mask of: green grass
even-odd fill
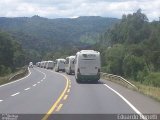
[[[135,90],[141,93],[154,99],[160,102],[160,87],[154,87],[153,85],[149,85],[141,84],[140,82],[136,82],[132,80],[129,80],[129,82],[130,82],[136,86],[138,88],[136,89],[135,89],[126,83],[120,80],[109,79],[106,77],[102,77],[103,79],[111,81],[121,85],[130,89]]]
[[[28,73],[28,71],[26,67],[24,67],[15,72],[5,76],[1,77],[0,78],[0,85],[2,85],[10,82],[21,78],[27,75]],[[18,74],[18,75],[11,79],[10,78],[15,75],[17,74]]]
[[[138,91],[142,93],[143,93],[143,94],[155,99],[160,102],[160,87],[156,87],[148,85],[140,84],[142,83],[132,81],[133,84],[138,87]]]

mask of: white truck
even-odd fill
[[[66,57],[65,68],[65,72],[70,75],[70,74],[74,73],[75,69],[74,60],[75,62],[75,56],[68,56],[70,57]]]
[[[100,71],[101,67],[100,54],[98,51],[90,50],[81,50],[81,51],[76,53],[75,62],[75,77],[77,82],[87,81],[94,82],[98,82],[98,81],[100,78]]]
[[[65,59],[59,58],[60,59],[56,59],[55,64],[55,71],[57,72],[61,71],[65,72]]]

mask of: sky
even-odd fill
[[[42,17],[51,18],[75,18],[79,16],[98,16],[107,17],[120,18],[124,14],[129,14],[135,12],[140,8],[141,8],[143,13],[145,13],[150,21],[155,20],[159,20],[160,14],[160,0],[0,0],[0,17],[30,17],[36,15],[38,15]]]

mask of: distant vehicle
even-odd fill
[[[75,64],[75,77],[77,82],[85,81],[98,82],[98,81],[100,78],[100,72],[101,66],[100,57],[100,53],[98,51],[90,50],[81,50],[81,51],[76,53]]]
[[[65,59],[61,59],[63,58],[59,59],[56,59],[55,64],[55,71],[57,72],[61,71],[65,72]]]
[[[33,68],[33,62],[30,62],[29,64],[29,68]]]
[[[41,63],[42,62],[38,62],[37,68],[38,67],[40,67]]]
[[[46,68],[47,64],[48,61],[44,61],[43,69],[44,68]]]
[[[40,67],[40,62],[37,62],[36,65],[38,67]]]
[[[65,67],[65,72],[70,75],[70,74],[74,73],[75,69],[74,60],[75,60],[75,56],[70,56],[66,58]]]
[[[41,66],[41,68],[45,68],[46,62],[47,61],[42,61]]]
[[[44,68],[44,65],[45,61],[41,61],[40,66],[42,68]]]
[[[52,61],[47,61],[46,65],[46,69],[53,69],[54,67],[54,62]]]

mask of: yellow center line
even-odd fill
[[[65,95],[63,99],[64,100],[66,100],[68,96],[69,95]]]
[[[70,92],[70,89],[68,89],[67,92]]]
[[[42,119],[43,120],[47,120],[48,118],[53,112],[58,105],[61,100],[65,94],[67,90],[68,86],[68,82],[69,80],[65,75],[58,73],[57,74],[61,75],[67,80],[65,88],[59,97],[53,105]]]
[[[56,112],[60,111],[61,107],[62,109],[63,104],[60,104],[56,110]]]

